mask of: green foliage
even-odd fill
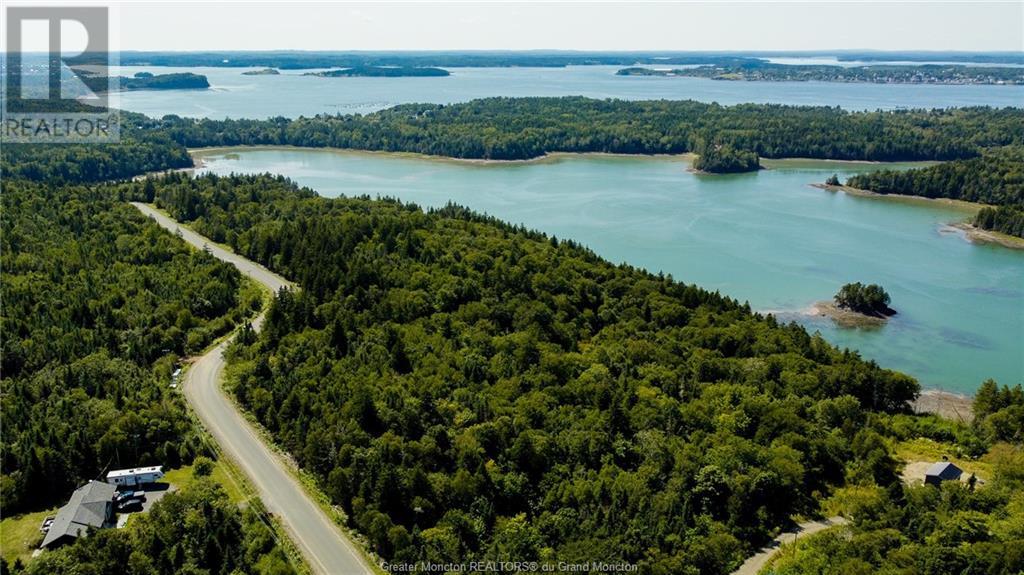
[[[158,130],[159,123],[139,114],[121,112],[121,143],[80,145],[74,144],[5,144],[0,155],[0,168],[6,183],[15,179],[26,179],[36,181],[44,181],[55,184],[93,182],[125,179],[143,173],[192,166],[192,160],[184,147],[174,142]]]
[[[957,482],[944,482],[940,488],[927,485],[905,487],[896,482],[883,495],[861,505],[851,515],[853,522],[849,528],[837,528],[805,538],[794,547],[784,548],[762,573],[769,575],[822,575],[836,573],[892,574],[917,573],[940,575],[1015,575],[1024,570],[1024,486],[1019,475],[1002,474],[985,486],[975,489]],[[1006,455],[1005,467],[1010,470],[1024,463],[1018,448]]]
[[[834,348],[795,325],[780,325],[725,297],[626,266],[612,266],[584,248],[450,206],[427,213],[392,200],[321,199],[277,177],[247,176],[189,178],[175,175],[152,182],[158,203],[208,236],[222,238],[237,251],[299,282],[302,291],[277,293],[261,334],[231,348],[237,398],[322,485],[379,554],[391,560],[461,560],[467,557],[528,557],[641,562],[658,572],[727,572],[792,514],[816,509],[815,495],[845,481],[848,468],[866,462],[858,481],[890,480],[892,467],[887,446],[848,422],[874,410],[901,411],[918,390],[914,381]],[[120,185],[123,195],[141,194],[146,182]]]
[[[1024,209],[1008,206],[999,206],[995,208],[985,207],[979,211],[974,220],[974,225],[982,229],[995,231],[1019,237],[1024,238]]]
[[[825,184],[831,186],[838,186],[842,184],[837,174],[833,174],[826,179]]]
[[[742,151],[743,165],[751,165],[749,153],[768,158],[797,157],[852,160],[944,160],[974,157],[985,147],[1024,143],[1024,133],[1018,128],[1024,120],[1024,108],[967,108],[929,111],[847,112],[838,108],[750,104],[727,106],[690,101],[627,101],[566,97],[558,98],[491,98],[450,105],[406,104],[364,116],[356,115],[322,116],[295,119],[243,120],[194,120],[167,116],[163,121],[169,135],[188,147],[269,144],[411,152],[465,158],[518,159],[537,157],[549,152],[606,152],[630,154],[675,154],[697,150],[699,142],[713,142]]]
[[[207,477],[212,474],[214,467],[214,462],[206,456],[200,456],[195,459],[193,463],[193,475],[196,477]]]
[[[191,73],[174,73],[154,75],[150,73],[140,72],[131,77],[112,78],[104,76],[86,76],[82,78],[87,87],[98,93],[106,92],[113,80],[118,90],[125,91],[144,90],[205,89],[210,87],[207,77],[203,75]]]
[[[692,166],[698,170],[710,173],[735,173],[755,171],[760,169],[759,159],[756,153],[742,150],[737,150],[727,144],[698,145],[698,156]]]
[[[989,379],[980,386],[975,396],[973,405],[974,417],[974,425],[980,433],[991,441],[1004,441],[1018,443],[1024,442],[1024,392],[1020,384],[1013,387],[1004,386],[1000,388],[994,380]]]
[[[277,546],[272,529],[262,522],[258,509],[252,508],[242,511],[230,502],[220,486],[208,479],[201,479],[180,492],[169,493],[146,513],[133,517],[129,528],[100,530],[66,547],[45,553],[30,563],[24,571],[28,575],[127,573],[134,575],[156,575],[201,574],[218,575],[241,574],[264,575],[288,575],[296,573],[281,548]]]
[[[991,150],[976,158],[948,162],[925,168],[906,170],[884,170],[855,176],[847,180],[847,185],[883,194],[901,194],[937,198],[947,198],[1003,206],[1024,207],[1024,146],[1010,146]],[[1014,212],[1007,212],[1006,217],[1010,221],[1019,215]],[[986,229],[994,229],[994,224]]]
[[[175,357],[198,351],[219,335],[227,332],[259,302],[259,293],[240,294],[241,276],[233,267],[191,249],[125,203],[111,200],[109,194],[83,187],[59,187],[5,180],[2,198],[2,317],[2,350],[3,392],[0,402],[3,423],[0,495],[5,513],[62,501],[73,488],[111,465],[120,467],[152,462],[172,466],[191,459],[197,448],[197,437],[180,396],[168,388]]]
[[[893,311],[889,308],[890,296],[882,287],[876,284],[865,285],[859,282],[844,284],[834,297],[835,302],[839,307],[870,315],[892,315]]]

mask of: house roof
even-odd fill
[[[928,476],[935,476],[945,480],[952,480],[957,479],[961,476],[962,472],[957,466],[950,462],[937,462],[929,467],[925,475]]]
[[[42,543],[43,548],[48,546],[63,536],[79,537],[91,527],[100,528],[107,522],[108,506],[112,505],[112,500],[116,491],[115,486],[100,481],[91,481],[74,491],[67,504],[60,508]]]

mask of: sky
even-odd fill
[[[455,2],[451,3],[399,2],[354,3],[334,2],[303,3],[263,2],[135,2],[105,3],[115,7],[115,49],[130,50],[451,50],[490,49],[630,50],[824,50],[847,49],[993,51],[1024,51],[1024,2],[862,2],[856,0],[840,2],[581,2],[541,3]],[[103,0],[46,2],[12,2],[8,4],[103,5]],[[46,46],[43,37],[24,32]]]

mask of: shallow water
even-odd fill
[[[206,155],[203,173],[271,172],[284,174],[326,196],[348,195],[393,196],[425,206],[440,206],[451,200],[505,220],[585,243],[606,258],[672,274],[676,279],[716,290],[820,331],[829,341],[917,377],[924,386],[969,394],[987,377],[1012,384],[1024,380],[1024,253],[997,246],[973,244],[945,224],[970,217],[963,209],[935,203],[856,197],[810,187],[835,172],[844,177],[879,165],[809,162],[780,162],[775,169],[735,176],[701,176],[689,173],[683,159],[572,156],[536,163],[480,164],[393,155],[320,150],[240,149]],[[880,329],[843,329],[800,312],[816,301],[829,299],[844,282],[880,283],[888,291],[899,314]]]

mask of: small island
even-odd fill
[[[451,75],[448,71],[442,68],[426,67],[382,66],[355,66],[355,67],[317,72],[310,72],[303,75],[334,78],[339,77],[443,77]]]
[[[242,71],[242,75],[250,76],[271,75],[280,75],[279,69],[273,68],[268,68],[270,67],[257,70],[251,70],[243,72]]]
[[[115,80],[118,91],[193,89],[208,89],[210,85],[206,76],[192,73],[177,73],[154,75],[148,72],[140,72],[131,77],[119,77]],[[82,80],[90,90],[96,93],[108,92],[111,78],[106,76],[83,76]]]
[[[728,144],[698,145],[696,158],[693,163],[693,170],[699,173],[716,174],[742,173],[756,171],[761,169],[758,156],[756,152],[738,149]]]
[[[873,327],[883,325],[888,318],[896,314],[896,310],[889,307],[891,300],[889,294],[880,286],[876,284],[870,284],[866,285],[859,282],[844,284],[834,297],[832,302],[826,301],[816,303],[812,308],[813,314],[829,317],[839,325],[843,327]]]

